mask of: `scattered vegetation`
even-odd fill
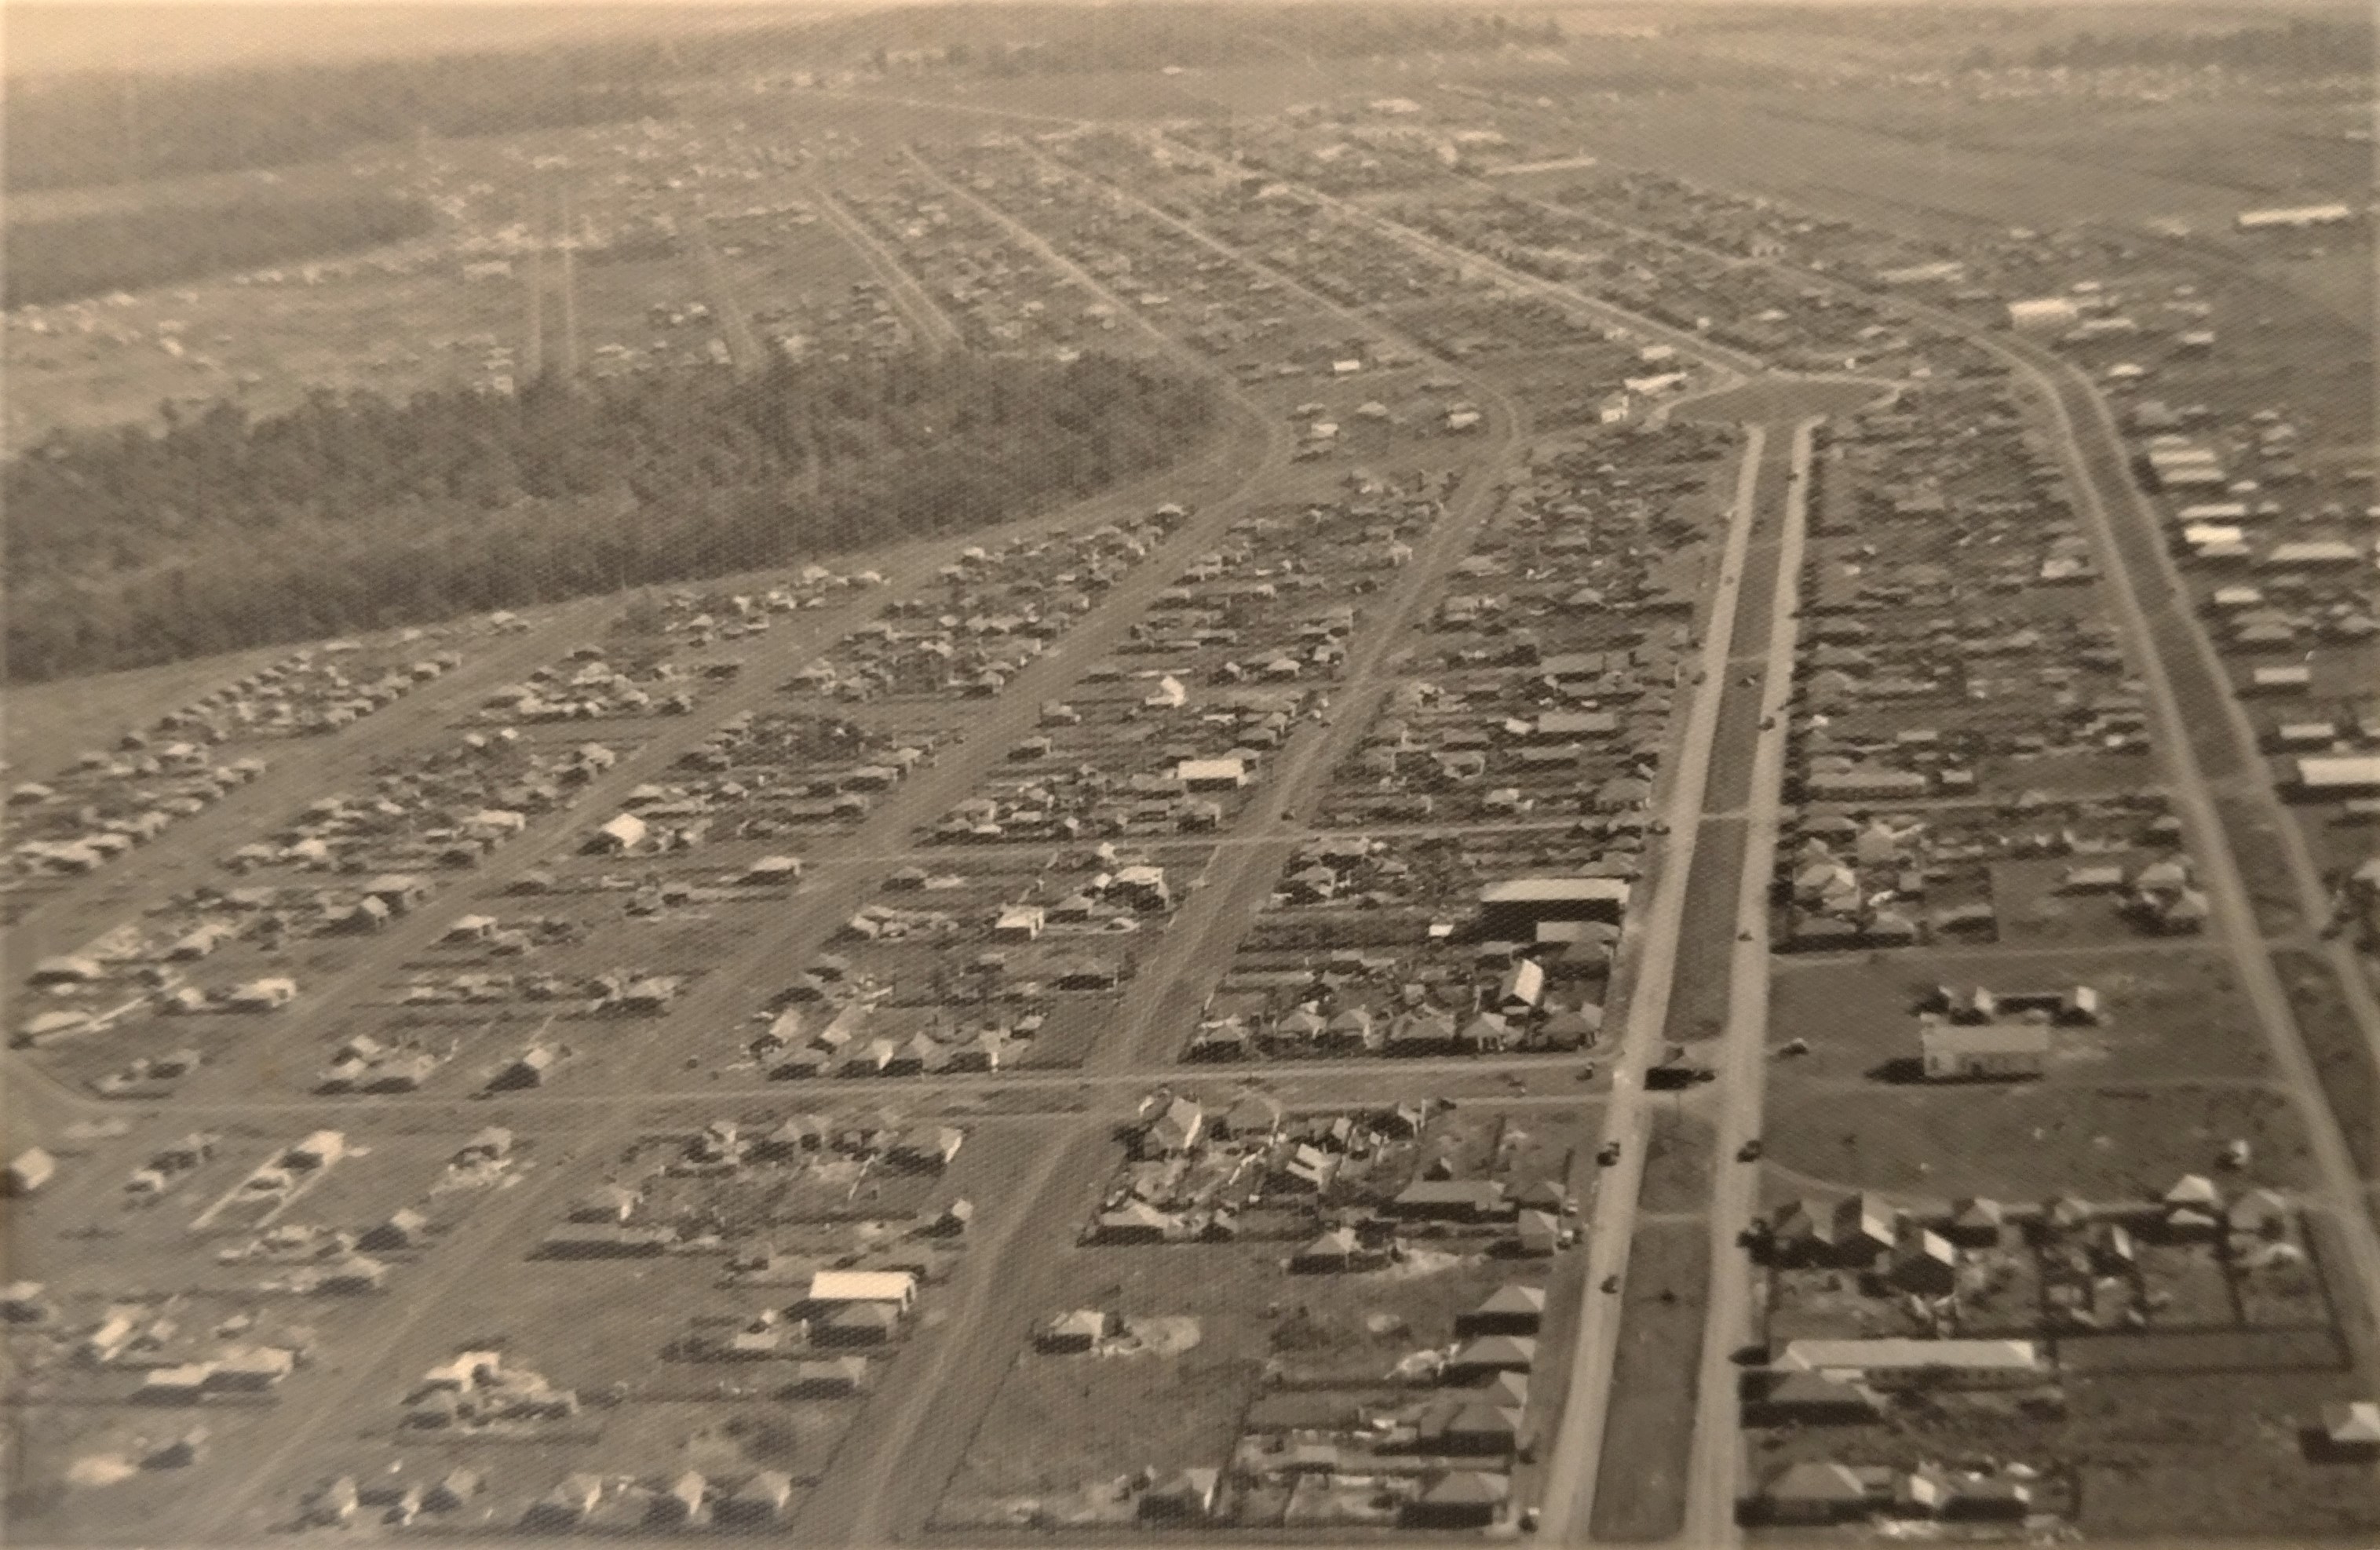
[[[331,157],[360,145],[413,137],[496,135],[660,115],[668,104],[647,82],[655,51],[616,48],[535,54],[484,54],[334,66],[291,66],[159,77],[92,73],[12,82],[0,115],[8,149],[5,186],[11,190],[83,186],[283,165]]]
[[[245,198],[214,203],[113,212],[34,223],[10,223],[6,228],[5,306],[13,309],[147,287],[289,260],[324,257],[420,236],[433,228],[434,215],[422,201],[373,194],[322,197]]]
[[[168,418],[168,428],[58,434],[9,465],[1,488],[12,522],[7,611],[8,674],[21,682],[751,569],[892,539],[960,531],[1084,494],[1172,461],[1212,429],[1220,413],[1212,388],[1144,366],[1095,356],[1065,366],[1005,359],[900,357],[884,362],[780,364],[756,380],[720,371],[638,375],[580,389],[540,382],[515,397],[449,390],[403,402],[322,393],[291,412],[254,421],[231,403]]]
[[[2010,57],[1987,48],[1976,51],[1965,61],[1972,68],[2020,63],[2038,68],[2094,69],[2141,67],[2195,69],[2211,67],[2269,75],[2324,77],[2362,72],[2372,56],[2374,36],[2370,18],[2296,17],[2277,24],[2254,25],[2225,30],[2163,29],[2101,33],[2086,30]]]

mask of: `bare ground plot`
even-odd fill
[[[2289,997],[2299,1032],[2313,1060],[2326,1102],[2338,1125],[2351,1159],[2368,1181],[2380,1177],[2380,1072],[2374,1070],[2372,1052],[2327,962],[2300,949],[2274,952],[2274,964]]]
[[[1405,1263],[1370,1273],[1289,1276],[1278,1244],[1085,1249],[1066,1278],[1075,1306],[1104,1310],[1164,1337],[1160,1352],[1112,1355],[1051,1354],[1028,1346],[1016,1356],[944,1495],[934,1521],[944,1529],[1014,1526],[1036,1521],[1079,1524],[1128,1521],[1135,1508],[1123,1483],[1146,1468],[1160,1480],[1180,1468],[1226,1466],[1249,1405],[1270,1388],[1354,1393],[1397,1387],[1389,1371],[1412,1351],[1451,1341],[1455,1317],[1508,1282],[1548,1285],[1548,1319],[1539,1350],[1563,1350],[1580,1269],[1572,1260],[1503,1261],[1443,1246],[1419,1245]],[[1533,1373],[1532,1394],[1559,1395],[1563,1386],[1557,1363]],[[1550,1435],[1551,1411],[1536,1419],[1538,1435]]]
[[[2350,1370],[2280,1372],[2218,1366],[2214,1371],[2167,1375],[2083,1375],[2070,1384],[2070,1416],[2048,1451],[2067,1458],[2077,1471],[2080,1524],[2094,1537],[2368,1536],[2380,1531],[2380,1479],[2368,1465],[2316,1463],[2308,1458],[2302,1432],[2325,1401],[2369,1395],[2369,1382]]]
[[[2122,865],[2128,876],[2158,856],[2148,851],[2109,851],[2082,859],[2023,860],[1992,863],[1988,868],[1990,896],[2000,941],[2011,945],[2113,945],[2143,938],[2146,929],[2141,919],[2128,911],[2126,895],[2115,892],[2071,893],[2061,887],[2065,875],[2077,865]]]
[[[1783,961],[1772,976],[1771,1026],[1776,1039],[1806,1038],[1810,1052],[1778,1071],[1780,1092],[1843,1084],[1908,1072],[1918,1053],[1916,1012],[1921,999],[1939,987],[1989,989],[1999,995],[2090,986],[2099,993],[2104,1019],[2100,1025],[2060,1027],[2053,1035],[2051,1081],[2261,1079],[2267,1072],[2252,1012],[2223,954],[2195,945],[2122,947],[2080,952],[2052,951],[1895,954],[1888,958]]]
[[[1733,389],[1681,401],[1671,412],[1678,418],[1733,422],[1784,422],[1848,412],[1876,399],[1889,385],[1882,382],[1760,379]]]
[[[1695,1411],[1709,1260],[1709,1234],[1701,1222],[1648,1224],[1638,1229],[1632,1252],[1592,1521],[1592,1532],[1597,1540],[1641,1543],[1670,1539],[1682,1526]]]
[[[1946,1089],[1873,1087],[1848,1092],[1818,1090],[1779,1079],[1768,1098],[1769,1186],[1785,1195],[1810,1188],[1877,1190],[1890,1194],[1946,1200],[1968,1194],[2038,1201],[2070,1191],[2091,1200],[2155,1198],[2184,1173],[2205,1172],[2229,1140],[2246,1140],[2253,1158],[2244,1181],[2289,1188],[2309,1177],[2308,1149],[2286,1096],[2269,1088],[2180,1082],[2082,1089],[2051,1084],[2008,1087],[1962,1085]]]
[[[271,1419],[268,1406],[209,1406],[203,1415],[128,1406],[23,1404],[12,1410],[12,1445],[5,1505],[13,1532],[58,1544],[121,1538],[163,1541],[176,1536],[188,1498],[189,1469],[140,1468],[141,1461],[203,1423],[210,1447],[219,1454],[234,1452]]]
[[[943,1495],[935,1520],[945,1527],[1024,1522],[1037,1508],[1062,1520],[1099,1520],[1116,1512],[1112,1483],[1145,1467],[1160,1474],[1188,1467],[1223,1467],[1246,1404],[1254,1398],[1269,1347],[1260,1287],[1277,1272],[1263,1251],[1185,1247],[1086,1251],[1071,1285],[1080,1289],[1082,1304],[1137,1316],[1196,1319],[1199,1341],[1178,1354],[1106,1357],[1020,1351]]]
[[[2317,872],[2327,881],[2351,871],[2380,851],[2380,816],[2350,815],[2343,801],[2325,804],[2292,804],[2287,810],[2288,820],[2297,827]],[[2362,942],[2367,953],[2380,950],[2380,922]],[[2342,925],[2350,940],[2357,939],[2357,927],[2350,922]]]

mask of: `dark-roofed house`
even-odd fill
[[[1838,1203],[1834,1215],[1831,1237],[1838,1257],[1847,1264],[1864,1264],[1894,1247],[1897,1236],[1891,1209],[1864,1193]]]
[[[1965,1520],[2011,1520],[2026,1519],[2032,1508],[2032,1488],[2027,1483],[2006,1475],[1956,1476],[1940,1513],[1944,1519]]]
[[[1499,1335],[1473,1338],[1448,1358],[1441,1371],[1442,1381],[1454,1386],[1485,1381],[1502,1372],[1527,1372],[1534,1367],[1537,1343],[1534,1338]]]
[[[897,1304],[881,1302],[853,1302],[835,1307],[814,1326],[813,1338],[820,1346],[882,1345],[892,1340],[900,1329],[901,1309]]]
[[[1416,1426],[1417,1439],[1424,1451],[1451,1455],[1500,1458],[1509,1460],[1522,1450],[1524,1412],[1514,1406],[1450,1398],[1427,1411]]]
[[[1099,1342],[1113,1333],[1116,1321],[1113,1314],[1104,1310],[1082,1309],[1057,1315],[1036,1335],[1036,1348],[1045,1352],[1062,1354],[1088,1352]]]
[[[952,1161],[965,1142],[965,1132],[954,1126],[924,1127],[903,1133],[887,1152],[885,1159],[889,1165],[912,1170],[939,1171]]]
[[[1864,1517],[1870,1509],[1870,1497],[1859,1475],[1846,1465],[1834,1462],[1806,1461],[1788,1467],[1763,1485],[1758,1500],[1766,1519],[1778,1523],[1837,1523]]]
[[[1212,1515],[1222,1477],[1218,1470],[1200,1467],[1185,1469],[1149,1488],[1141,1495],[1135,1508],[1136,1516],[1143,1520],[1175,1522],[1203,1521]]]
[[[1297,1274],[1324,1274],[1377,1266],[1383,1257],[1376,1251],[1366,1248],[1353,1228],[1338,1227],[1324,1230],[1290,1258],[1288,1268]]]
[[[846,1397],[859,1391],[867,1375],[868,1359],[861,1356],[844,1356],[832,1358],[806,1360],[795,1362],[784,1397],[790,1399],[816,1399]]]
[[[459,1510],[479,1494],[484,1485],[485,1477],[480,1470],[459,1466],[448,1471],[422,1497],[422,1510],[435,1513]]]
[[[522,1520],[524,1527],[541,1530],[565,1530],[577,1527],[601,1500],[602,1486],[600,1478],[587,1473],[569,1474],[528,1508]]]
[[[1114,1210],[1103,1213],[1097,1218],[1093,1241],[1103,1244],[1162,1242],[1176,1225],[1176,1218],[1143,1201],[1132,1200]]]
[[[1455,1470],[1439,1476],[1402,1507],[1400,1521],[1409,1527],[1448,1529],[1477,1529],[1491,1525],[1510,1499],[1511,1483],[1508,1475],[1485,1471]]]
[[[409,1249],[419,1246],[427,1233],[428,1222],[421,1213],[410,1207],[401,1207],[383,1221],[364,1232],[358,1241],[358,1247],[364,1250],[380,1251]]]
[[[1998,1244],[2005,1223],[2005,1211],[1999,1203],[1987,1197],[1968,1197],[1954,1204],[1951,1216],[1942,1229],[1944,1236],[1961,1247],[1989,1247]]]
[[[1515,1211],[1500,1181],[1492,1180],[1421,1180],[1415,1181],[1386,1205],[1385,1214],[1400,1219],[1458,1222],[1478,1222],[1510,1219]]]
[[[1478,1304],[1457,1317],[1455,1330],[1458,1337],[1494,1335],[1535,1336],[1539,1332],[1547,1302],[1544,1287],[1509,1283],[1489,1295]]]
[[[688,1523],[699,1518],[708,1486],[707,1479],[698,1471],[690,1470],[680,1472],[669,1484],[654,1494],[648,1507],[646,1521],[654,1526],[672,1527]]]
[[[1818,1372],[1761,1373],[1746,1374],[1745,1424],[1755,1426],[1796,1424],[1861,1424],[1879,1418],[1883,1405],[1875,1391],[1863,1383]]]
[[[1942,1235],[1923,1228],[1912,1230],[1895,1253],[1890,1270],[1890,1282],[1900,1290],[1933,1297],[1945,1296],[1955,1289],[1957,1280],[1956,1249]]]
[[[764,1471],[754,1475],[719,1503],[714,1515],[720,1525],[750,1528],[778,1523],[792,1493],[792,1479],[783,1471]]]
[[[1137,1145],[1143,1156],[1177,1156],[1193,1150],[1205,1133],[1206,1115],[1200,1105],[1188,1097],[1176,1096],[1164,1104],[1141,1132]]]
[[[1831,1261],[1834,1252],[1832,1217],[1811,1200],[1803,1199],[1786,1203],[1772,1215],[1768,1227],[1768,1256],[1770,1263],[1780,1265],[1811,1265]]]
[[[2380,1400],[2352,1400],[2324,1404],[2309,1441],[2310,1450],[2325,1459],[2369,1461],[2380,1458]]]
[[[1211,1123],[1211,1132],[1218,1139],[1261,1143],[1271,1141],[1281,1131],[1284,1111],[1281,1101],[1268,1094],[1250,1092],[1238,1099]]]

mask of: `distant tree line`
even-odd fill
[[[0,483],[12,527],[6,594],[8,678],[29,681],[724,574],[1009,519],[1171,463],[1211,432],[1220,411],[1212,387],[1141,364],[1092,356],[1066,365],[981,357],[900,356],[882,362],[779,364],[756,380],[714,370],[643,374],[574,388],[539,382],[516,396],[442,390],[403,401],[322,393],[289,412],[254,420],[229,402],[175,417],[165,429],[60,432],[10,462]]]
[[[2019,53],[1979,48],[1966,60],[1970,67],[1985,68],[2022,64],[2039,68],[2093,69],[2129,67],[2198,68],[2214,67],[2251,73],[2318,77],[2368,74],[2374,62],[2374,27],[2369,18],[2297,17],[2276,24],[2245,26],[2224,30],[2195,30],[2180,27],[2101,33],[2087,30]]]
[[[0,112],[7,151],[0,187],[14,190],[80,187],[297,164],[424,133],[440,137],[494,135],[670,115],[669,83],[764,67],[886,66],[893,57],[957,70],[1013,74],[1229,65],[1469,50],[1561,41],[1557,21],[1412,5],[1376,7],[1291,6],[1262,12],[1235,4],[1159,2],[1113,8],[1068,5],[935,5],[662,39],[614,39],[564,47],[350,63],[278,64],[175,76],[98,71],[10,80]]]
[[[730,61],[853,67],[929,66],[1008,75],[1153,68],[1168,65],[1198,67],[1481,49],[1508,43],[1552,44],[1564,37],[1558,21],[1417,5],[1284,6],[1262,9],[1206,0],[1145,0],[1128,6],[1030,4],[990,6],[944,3],[843,16],[747,36],[722,33],[682,42],[679,57],[692,67],[716,67]]]
[[[6,272],[0,296],[7,308],[57,302],[364,248],[425,234],[434,226],[434,214],[422,200],[362,193],[327,196],[245,197],[218,202],[107,212],[39,222],[9,222],[4,228]]]
[[[651,85],[659,51],[616,47],[604,51],[467,54],[421,59],[248,67],[177,77],[91,73],[11,81],[0,112],[7,150],[4,187],[13,189],[74,187],[290,164],[332,157],[363,144],[405,139],[420,132],[444,137],[494,135],[665,114],[669,104]]]

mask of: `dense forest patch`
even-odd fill
[[[451,390],[400,402],[323,393],[288,413],[253,420],[233,404],[169,418],[168,429],[60,433],[7,465],[0,488],[12,525],[6,587],[8,677],[25,682],[716,575],[999,522],[1173,462],[1216,429],[1220,405],[1212,387],[1141,364],[1092,356],[1068,365],[957,356],[852,363],[779,364],[757,380],[717,371],[644,374],[572,389],[540,382],[516,397]]]

